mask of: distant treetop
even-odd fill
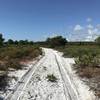
[[[95,42],[100,43],[100,36],[96,38],[95,41]]]
[[[47,42],[49,46],[50,44],[50,47],[63,46],[64,46],[67,42],[66,38],[64,38],[61,36],[57,36],[52,38],[47,38],[46,42]]]

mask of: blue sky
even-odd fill
[[[5,38],[7,39],[11,38],[15,40],[26,39],[37,41],[39,40],[43,40],[49,36],[61,35],[65,36],[68,40],[74,40],[72,41],[80,40],[84,40],[89,41],[87,40],[92,40],[99,35],[100,35],[100,0],[0,0],[0,32],[3,33]]]

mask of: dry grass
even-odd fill
[[[88,81],[85,83],[90,86],[91,89],[95,91],[95,95],[99,97],[100,99],[100,46],[98,45],[65,45],[67,46],[60,48],[58,48],[56,49],[63,52],[65,57],[72,57],[77,58],[76,61],[75,69],[77,70],[77,74],[82,78],[86,78],[89,79],[84,81]]]
[[[92,67],[79,67],[81,68],[77,68],[77,74],[82,78],[86,78],[90,81],[88,81],[88,85],[89,85],[91,89],[95,91],[95,95],[99,97],[100,99],[100,68]],[[87,82],[86,81],[86,83],[87,83]]]
[[[14,46],[9,46],[1,48],[0,51],[0,70],[9,70],[9,68],[19,69],[23,69],[21,68],[23,67],[20,62],[22,61],[26,61],[31,60],[34,58],[35,58],[40,55],[42,54],[42,50],[38,47],[34,46],[27,46],[29,45],[23,46],[16,46],[12,45]]]
[[[100,68],[90,67],[83,67],[85,68],[81,67],[83,68],[79,68],[77,72],[79,75],[80,76],[83,78],[85,77],[86,78],[92,78],[97,76],[100,75]]]
[[[1,71],[5,72],[9,72],[10,69],[16,70],[21,69],[23,69],[23,67],[26,67],[20,62],[24,61],[28,61],[32,60],[38,56],[42,54],[42,50],[40,48],[33,45],[29,46],[29,45],[22,46],[18,46],[12,45],[14,46],[8,46],[0,48],[0,73]],[[5,91],[8,85],[9,78],[8,77],[8,73],[4,74],[1,74],[0,77],[0,91]]]

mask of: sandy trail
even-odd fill
[[[45,55],[36,65],[32,67],[31,71],[29,71],[28,75],[23,79],[23,83],[20,83],[14,92],[10,95],[8,100],[97,100],[94,95],[92,91],[89,91],[89,87],[84,84],[79,78],[79,77],[75,75],[73,70],[72,69],[72,65],[74,62],[74,60],[70,58],[63,58],[60,53],[54,50],[50,49],[48,49],[44,48]],[[48,76],[46,75],[52,75],[52,74],[57,78],[57,82],[49,82],[46,77]]]

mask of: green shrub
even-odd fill
[[[94,57],[91,53],[91,55],[89,54],[85,55],[87,54],[83,55],[79,57],[76,59],[76,63],[78,66],[85,67],[96,67],[100,65],[100,56],[95,55]]]
[[[5,91],[7,86],[10,86],[8,84],[9,78],[6,72],[1,75],[0,76],[0,91]]]
[[[92,66],[97,67],[99,67],[100,65],[100,46],[96,45],[66,45],[65,48],[63,47],[59,49],[59,48],[57,49],[63,52],[64,54],[64,56],[71,57],[72,57],[76,58],[76,62],[77,68],[79,66],[83,67],[84,65],[84,67],[89,66],[94,67]]]
[[[61,36],[54,36],[56,37],[48,38],[46,41],[46,42],[50,47],[54,48],[58,46],[58,47],[61,46],[65,46],[65,45],[67,42],[66,38],[64,38]]]
[[[59,50],[64,52],[64,56],[71,57],[76,57],[74,58],[84,55],[92,54],[93,56],[98,55],[100,54],[100,47],[96,45],[90,46],[92,45],[81,45],[79,46],[75,45],[71,45],[67,46],[66,44],[66,47],[61,49],[62,50]]]
[[[42,54],[42,50],[38,47],[37,46],[29,45],[22,46],[20,45],[21,46],[10,45],[9,46],[3,47],[0,49],[0,62],[1,60],[0,65],[0,69],[3,70],[8,70],[9,68],[20,69],[24,66],[20,65],[20,62],[23,60],[30,60]],[[3,62],[3,66],[2,63],[1,62]]]
[[[45,77],[49,80],[47,81],[53,82],[57,82],[57,78],[52,74],[53,75],[47,75],[47,77]]]
[[[82,55],[84,56],[80,56],[78,59],[77,57],[76,64],[80,66],[85,66],[83,67],[87,66],[90,66],[91,62],[91,60],[92,60],[90,56],[86,55]]]

